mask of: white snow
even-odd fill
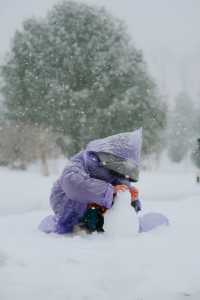
[[[105,223],[104,227],[107,233],[111,238],[118,237],[133,237],[138,234],[139,225],[138,218],[134,210],[130,205],[131,201],[130,194],[127,190],[127,192],[120,193],[118,197],[115,200],[115,204],[112,209],[107,212],[105,218]]]
[[[0,169],[0,300],[81,300],[186,300],[200,300],[200,242],[199,238],[200,222],[200,187],[195,182],[193,172],[186,168],[178,169],[172,167],[161,171],[143,172],[138,186],[141,192],[145,212],[153,211],[165,213],[170,220],[170,225],[145,234],[132,233],[129,227],[132,213],[136,225],[137,221],[129,205],[125,205],[129,200],[128,194],[121,195],[117,200],[123,202],[123,210],[120,203],[107,216],[107,231],[103,234],[69,236],[47,235],[39,231],[37,227],[42,218],[49,214],[48,196],[53,182],[57,176],[45,178],[34,172],[9,171],[5,169]]]

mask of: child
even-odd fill
[[[137,213],[142,208],[138,199],[138,192],[130,183],[138,181],[140,156],[142,140],[142,129],[138,129],[133,132],[122,133],[105,138],[92,141],[87,145],[86,149],[71,158],[69,163],[65,168],[61,176],[54,185],[50,197],[50,203],[55,215],[45,218],[40,225],[40,229],[45,232],[68,233],[73,232],[76,225],[79,225],[84,228],[89,232],[99,232],[104,231],[103,228],[104,219],[103,214],[112,207],[117,193],[124,190],[129,189],[131,196],[131,203]]]

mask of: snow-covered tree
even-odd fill
[[[181,92],[175,100],[175,107],[171,114],[169,118],[169,124],[168,147],[168,151],[170,159],[175,162],[180,162],[185,157],[187,153],[191,150],[194,137],[194,127],[196,119],[196,114],[194,109],[194,105],[189,95],[185,92]]]
[[[165,119],[165,107],[157,95],[155,86],[148,74],[141,51],[137,50],[131,40],[123,23],[109,14],[105,9],[74,2],[68,1],[56,5],[44,19],[30,19],[25,21],[22,30],[16,32],[11,49],[6,62],[1,69],[4,80],[3,92],[9,118],[15,120],[44,126],[60,132],[70,140],[70,151],[75,152],[83,147],[89,140],[128,130],[130,131],[137,127],[144,126],[145,138],[144,148],[146,153],[151,152],[159,141],[160,130],[164,127]]]
[[[195,112],[193,115],[193,120],[194,126],[192,134],[192,138],[191,153],[191,159],[194,164],[197,168],[200,168],[200,107],[199,103],[196,103],[195,108]]]

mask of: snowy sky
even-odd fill
[[[134,39],[136,46],[143,49],[147,61],[153,74],[159,82],[162,89],[166,89],[166,93],[173,94],[184,85],[187,80],[190,90],[198,89],[199,83],[195,76],[200,65],[200,37],[199,33],[200,23],[200,0],[99,0],[81,0],[84,2],[106,6],[113,14],[125,20],[128,26],[128,29]],[[25,18],[32,16],[44,16],[46,12],[59,0],[0,0],[0,59],[9,48],[10,41],[15,31],[20,25]],[[196,60],[198,63],[198,69],[196,65]]]

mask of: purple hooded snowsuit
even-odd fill
[[[79,223],[86,210],[89,203],[96,203],[108,209],[112,206],[114,190],[112,185],[121,184],[130,184],[130,182],[123,177],[117,176],[115,172],[110,171],[111,168],[114,171],[120,171],[120,169],[130,174],[132,169],[137,170],[139,169],[140,156],[142,139],[142,129],[138,129],[133,132],[122,133],[102,139],[92,141],[87,145],[86,149],[82,151],[70,159],[61,176],[55,183],[52,189],[50,197],[50,203],[55,215],[46,217],[41,223],[39,227],[43,232],[69,233],[73,231],[73,227]],[[110,155],[120,160],[113,163],[109,161]],[[108,161],[100,161],[99,157],[102,153],[104,158],[108,155]],[[107,162],[109,166],[108,169]]]

